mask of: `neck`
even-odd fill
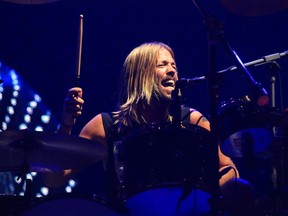
[[[141,110],[143,114],[143,116],[147,124],[157,123],[161,123],[167,119],[169,114],[169,104],[161,103],[158,102],[160,101],[154,101],[156,102],[152,102],[151,105],[146,107]]]

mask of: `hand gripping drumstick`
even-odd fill
[[[80,80],[81,64],[82,50],[82,46],[83,30],[83,16],[84,15],[80,14],[80,24],[79,29],[78,46],[78,50],[77,67],[75,81],[74,87],[80,87]],[[77,97],[78,95],[76,92],[73,96],[73,97]],[[76,120],[76,115],[74,118],[74,124]]]

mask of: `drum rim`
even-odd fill
[[[167,134],[168,132],[172,132],[176,134],[177,132],[182,133],[191,133],[191,135],[198,135],[198,138],[205,136],[208,138],[210,135],[210,131],[205,128],[202,127],[195,124],[189,124],[189,126],[188,127],[184,127],[184,126],[180,128],[176,127],[170,123],[169,124],[159,125],[155,125],[153,124],[142,127],[137,130],[131,132],[126,135],[122,138],[122,143],[126,143],[129,139],[134,139],[137,137],[142,136],[146,134],[161,132],[164,133],[166,130]]]
[[[227,100],[225,100],[221,102],[219,107],[218,110],[218,114],[220,114],[226,110],[227,109],[232,107],[236,105],[246,104],[248,103],[252,103],[252,101],[250,97],[248,96],[250,95],[244,95],[246,96],[236,97],[232,97]]]

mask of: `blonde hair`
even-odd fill
[[[172,49],[167,45],[163,43],[159,42],[153,42],[149,43],[145,43],[133,49],[127,57],[123,65],[124,80],[123,84],[122,93],[120,100],[119,111],[114,112],[115,122],[113,123],[117,124],[118,123],[123,126],[131,126],[132,122],[141,123],[145,123],[145,120],[139,111],[140,109],[145,107],[151,105],[151,101],[153,97],[158,98],[159,94],[159,88],[158,90],[156,71],[158,57],[160,49],[166,49],[171,55],[174,59],[174,53]]]

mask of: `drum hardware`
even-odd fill
[[[236,99],[230,99],[230,103],[223,103],[220,109],[219,116],[220,128],[221,134],[230,132],[234,129],[235,134],[231,133],[228,140],[222,140],[221,147],[222,151],[232,158],[238,168],[240,175],[254,185],[256,205],[256,209],[263,212],[268,209],[273,209],[278,212],[283,211],[283,200],[286,199],[282,192],[285,179],[285,172],[284,163],[286,157],[284,152],[285,150],[285,144],[283,130],[285,130],[285,113],[275,107],[275,92],[276,72],[280,71],[280,66],[274,60],[287,55],[287,52],[269,55],[261,60],[252,61],[252,63],[263,61],[266,59],[272,61],[267,61],[261,64],[269,63],[269,72],[271,76],[271,105],[261,106],[254,104],[252,100],[247,97]],[[233,108],[235,113],[230,112],[230,117],[223,118],[223,114],[232,110]],[[266,201],[266,206],[262,204]],[[232,144],[229,148],[228,143]],[[225,127],[220,127],[225,125]]]
[[[219,135],[221,143],[221,149],[223,153],[233,158],[240,158],[243,156],[242,147],[251,147],[251,153],[256,154],[263,151],[267,149],[272,142],[273,136],[272,130],[273,126],[278,125],[281,120],[282,116],[281,112],[277,109],[273,107],[267,106],[259,106],[255,104],[251,100],[249,96],[244,97],[236,99],[232,98],[228,101],[224,101],[221,106],[218,113],[219,129]]]
[[[217,76],[216,63],[216,43],[221,40],[225,46],[231,52],[230,46],[225,41],[223,37],[223,24],[218,21],[214,16],[208,14],[201,6],[197,0],[192,0],[195,6],[203,18],[205,26],[208,31],[209,57],[209,72],[207,76],[208,80],[208,84],[210,107],[210,116],[211,138],[211,160],[215,163],[211,167],[211,171],[214,175],[214,178],[211,178],[212,188],[211,209],[212,215],[223,215],[224,213],[223,205],[221,204],[222,200],[220,193],[219,179],[215,177],[218,176],[218,167],[219,163],[218,152],[218,143],[217,116],[217,112],[219,93],[219,76]],[[239,66],[243,67],[240,61]],[[232,52],[232,56],[234,56],[234,52]],[[239,60],[239,58],[236,59]]]
[[[98,143],[79,137],[75,137],[67,135],[62,135],[54,133],[49,133],[25,130],[20,130],[18,131],[4,131],[0,133],[0,170],[4,171],[21,170],[25,167],[25,170],[31,172],[61,171],[67,169],[84,167],[84,166],[98,162],[102,160],[107,156],[106,147]]]
[[[269,201],[273,204],[272,208],[274,208],[277,213],[285,215],[287,212],[288,204],[287,200],[288,196],[288,177],[287,173],[288,165],[288,149],[287,145],[288,141],[288,114],[287,109],[285,109],[281,119],[277,125],[281,130],[280,136],[275,136],[273,144],[272,149],[273,158],[275,158],[276,180],[275,189],[273,193],[269,194]]]
[[[197,9],[203,17],[205,26],[208,32],[209,56],[209,64],[210,66],[208,75],[206,76],[208,79],[208,85],[210,100],[210,122],[212,138],[212,145],[214,146],[212,155],[215,162],[215,164],[219,164],[219,159],[215,156],[217,156],[217,150],[219,134],[218,109],[219,88],[220,82],[216,67],[216,46],[220,43],[224,48],[230,58],[234,61],[236,65],[241,71],[245,77],[251,92],[251,98],[254,103],[260,106],[264,106],[268,105],[269,97],[267,91],[262,87],[260,83],[256,82],[243,63],[235,51],[231,47],[224,37],[223,22],[219,21],[215,16],[206,12],[201,6],[199,1],[193,0],[193,2]],[[222,209],[219,184],[218,183],[218,178],[211,181],[214,182],[213,193],[211,204],[212,214],[215,215],[223,214],[224,209]],[[217,168],[216,166],[212,170],[216,176]]]
[[[0,134],[0,171],[19,171],[19,177],[25,182],[26,188],[24,196],[3,196],[1,200],[5,208],[2,208],[3,211],[8,211],[8,213],[13,213],[16,204],[22,210],[30,204],[32,199],[31,195],[32,187],[32,180],[26,177],[29,172],[41,172],[60,171],[73,168],[81,168],[87,165],[99,162],[105,158],[107,153],[106,148],[102,145],[80,137],[75,137],[67,135],[62,135],[54,133],[49,133],[25,130],[20,130],[18,131],[2,131]]]
[[[181,127],[181,112],[182,98],[181,91],[180,87],[179,82],[176,81],[174,90],[172,92],[172,101],[170,105],[170,112],[172,116],[172,123],[174,126],[175,127]]]

